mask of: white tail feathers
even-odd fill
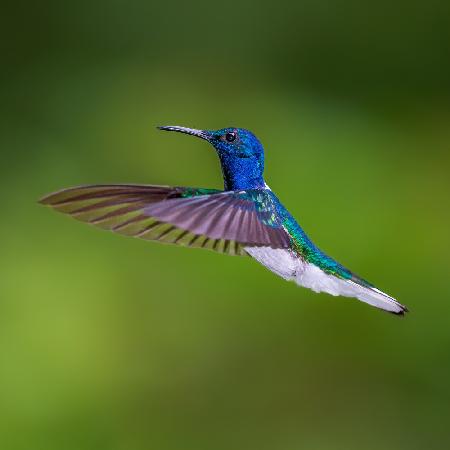
[[[406,307],[397,302],[395,299],[375,288],[370,288],[360,285],[353,281],[342,279],[326,273],[312,263],[305,263],[301,272],[297,273],[295,280],[299,285],[309,288],[316,292],[326,292],[335,296],[339,295],[349,297],[353,297],[378,308],[397,314],[402,314],[407,311]]]
[[[325,292],[334,296],[354,297],[373,306],[395,314],[402,314],[407,311],[406,307],[397,302],[395,299],[375,288],[369,288],[361,285],[351,280],[342,279],[326,273],[318,267],[311,263],[307,263],[302,260],[293,252],[287,249],[273,249],[269,247],[246,247],[246,252],[260,263],[276,274],[287,280],[294,280],[297,284],[310,289],[316,292]]]

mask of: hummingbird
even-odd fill
[[[230,127],[217,130],[202,130],[178,126],[159,126],[160,130],[183,133],[203,139],[213,146],[220,161],[224,185],[224,190],[189,187],[128,184],[84,185],[65,189],[45,196],[39,202],[77,219],[107,230],[133,237],[190,247],[204,248],[230,255],[249,256],[282,278],[317,292],[323,292],[336,296],[352,297],[380,309],[399,315],[406,313],[407,308],[327,255],[316,246],[266,183],[264,177],[264,148],[254,134],[246,129]]]

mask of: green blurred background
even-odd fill
[[[441,449],[450,447],[449,205],[450,183],[450,7],[448,2],[361,2],[357,1],[225,2],[63,1],[17,2],[2,13],[1,134],[1,193],[2,201],[0,279],[0,448],[7,450],[216,450],[235,449],[282,450]],[[266,180],[310,235],[326,252],[408,305],[412,312],[403,320],[348,299],[315,294],[282,280],[251,260],[139,241],[96,230],[39,206],[35,201],[45,193],[76,184],[126,182],[222,187],[218,160],[206,143],[186,136],[157,132],[155,125],[174,124],[213,129],[229,126],[248,127],[260,137],[266,148]]]

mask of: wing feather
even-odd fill
[[[232,191],[221,191],[208,189],[144,185],[90,185],[71,188],[56,192],[43,198],[41,203],[80,220],[104,229],[130,236],[187,246],[205,248],[229,254],[245,255],[244,246],[262,246],[274,248],[289,248],[290,237],[280,224],[266,224],[267,213],[275,213],[269,193],[264,190]]]

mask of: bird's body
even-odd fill
[[[281,277],[318,292],[354,297],[379,308],[402,315],[407,309],[394,299],[359,277],[325,254],[314,244],[264,181],[264,152],[261,144],[251,132],[242,129],[228,128],[216,131],[204,131],[181,127],[159,127],[167,131],[175,131],[193,135],[206,140],[214,146],[220,159],[224,181],[224,190],[143,185],[94,185],[71,188],[48,195],[41,202],[81,220],[122,234],[181,245],[206,248],[233,255],[249,255]]]

